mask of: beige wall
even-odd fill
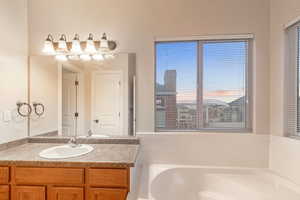
[[[39,56],[30,56],[30,98],[31,106],[34,102],[38,103],[42,103],[45,107],[45,114],[40,117],[33,112],[31,116],[30,125],[30,136],[48,133],[58,131],[58,89],[59,71],[58,64],[53,57]]]
[[[27,39],[27,0],[0,0],[0,25],[1,29],[0,34],[0,104],[0,128],[1,132],[0,137],[0,143],[22,138],[27,136],[27,121],[23,118],[18,116],[16,112],[16,102],[18,101],[27,102],[27,54],[28,50]],[[11,121],[7,122],[3,121],[3,111],[11,111],[13,117]]]
[[[271,94],[270,103],[270,131],[272,135],[277,135],[271,137],[270,148],[270,158],[269,167],[276,172],[284,176],[289,178],[299,184],[300,184],[300,171],[299,173],[300,165],[299,155],[300,149],[300,141],[286,137],[283,137],[285,133],[284,130],[284,69],[284,51],[285,39],[284,26],[293,20],[300,16],[300,4],[299,0],[271,0],[270,9],[270,49],[270,88]]]
[[[107,32],[110,38],[117,39],[120,45],[119,49],[124,52],[133,52],[137,54],[137,71],[137,131],[153,131],[154,127],[154,42],[154,36],[179,36],[221,34],[255,33],[255,52],[256,60],[254,67],[255,76],[254,81],[254,132],[260,134],[269,134],[269,128],[269,53],[269,0],[263,0],[151,0],[113,0],[74,0],[29,0],[29,41],[31,54],[40,54],[43,42],[48,33],[52,33],[57,39],[59,34],[64,33],[71,37],[76,33],[80,34],[82,39],[86,39],[89,32],[96,33],[99,39],[101,32]]]

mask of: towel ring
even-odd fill
[[[39,117],[43,115],[45,111],[45,108],[43,104],[41,103],[33,103],[34,110],[35,114],[39,116]],[[39,113],[38,107],[41,107],[41,109]]]
[[[31,105],[25,102],[17,102],[17,104],[16,104],[18,108],[17,109],[18,114],[23,117],[27,117],[30,116],[30,115],[32,111],[32,109]],[[21,112],[21,108],[24,106],[28,107],[27,108],[27,113],[25,114]]]

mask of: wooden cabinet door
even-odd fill
[[[4,186],[0,186],[0,200],[9,200],[9,186],[5,186],[7,185]]]
[[[12,186],[11,196],[11,200],[45,200],[45,187],[37,186]]]
[[[89,190],[89,200],[125,200],[127,196],[127,190],[125,189],[115,189],[97,188],[92,188],[90,189]]]
[[[0,183],[3,184],[7,184],[9,181],[9,168],[7,167],[0,167]]]
[[[83,200],[84,198],[84,192],[83,188],[61,187],[51,187],[49,190],[48,196],[48,200]]]

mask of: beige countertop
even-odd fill
[[[139,145],[137,144],[89,144],[94,147],[94,150],[88,154],[72,158],[62,159],[45,159],[40,157],[39,154],[44,149],[63,144],[55,143],[26,143],[0,151],[0,165],[4,166],[5,165],[32,166],[38,166],[61,167],[133,167],[138,153]]]

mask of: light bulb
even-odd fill
[[[115,54],[111,54],[113,53],[109,54],[105,54],[104,58],[105,56],[105,59],[111,60],[109,59],[114,59],[115,58]]]
[[[55,52],[53,44],[53,39],[51,35],[49,34],[47,38],[44,43],[44,46],[42,51],[44,52],[42,53],[50,54],[54,54]]]
[[[104,59],[104,58],[102,54],[95,54],[91,56],[93,57],[92,58],[97,61],[105,60]]]
[[[55,59],[59,61],[64,62],[68,60],[67,56],[62,54],[59,54],[55,56]]]
[[[80,60],[80,57],[77,55],[70,55],[67,57],[71,60]]]
[[[91,56],[87,54],[82,54],[81,56],[80,54],[80,59],[84,61],[90,61],[91,60]]]
[[[86,46],[85,51],[87,53],[92,54],[97,52],[95,46],[93,38],[93,35],[91,34],[89,34],[89,36],[86,42]]]
[[[105,33],[104,32],[102,38],[101,36],[100,45],[100,50],[103,51],[108,51],[109,49],[109,47],[107,37]]]
[[[58,42],[58,51],[65,52],[66,52],[69,50],[67,49],[66,36],[63,34],[62,34]]]
[[[72,44],[71,53],[76,54],[81,54],[82,52],[81,46],[80,43],[79,36],[77,33],[72,41]]]

